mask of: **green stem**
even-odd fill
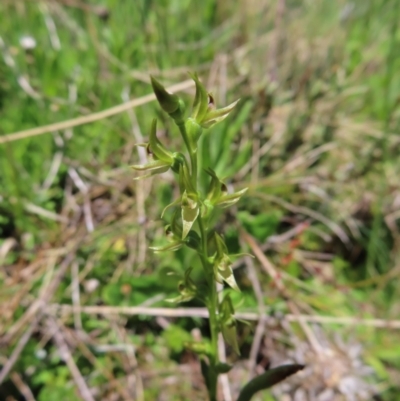
[[[210,401],[216,401],[217,394],[218,374],[216,367],[219,362],[218,353],[218,340],[219,328],[217,312],[218,308],[218,297],[213,267],[208,261],[207,238],[207,231],[204,224],[203,218],[199,215],[198,222],[202,244],[201,253],[199,253],[207,279],[209,291],[207,306],[209,314],[209,321],[211,336],[211,350],[209,372],[209,386],[208,390],[210,398]]]
[[[219,326],[217,313],[218,309],[218,297],[213,267],[208,260],[207,237],[207,229],[204,221],[201,215],[197,219],[201,240],[201,249],[197,250],[202,263],[208,284],[209,292],[207,299],[207,307],[209,314],[209,321],[211,336],[211,352],[209,356],[208,390],[210,401],[217,401],[217,395],[218,377],[217,366],[219,362],[218,353],[218,342]],[[198,185],[198,158],[197,145],[193,146],[193,143],[188,135],[185,124],[179,124],[178,126],[190,157],[191,165],[191,181],[196,192]]]

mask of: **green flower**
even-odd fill
[[[202,215],[207,216],[212,210],[215,206],[219,206],[225,208],[231,206],[240,200],[241,196],[249,189],[245,188],[239,191],[229,194],[227,188],[226,184],[221,181],[217,176],[214,170],[209,168],[204,171],[211,176],[211,179],[206,199],[204,201],[205,210]]]
[[[197,293],[197,288],[193,281],[190,277],[193,268],[191,267],[186,270],[184,275],[183,280],[179,281],[178,286],[178,290],[180,294],[179,296],[171,299],[166,299],[167,302],[176,303],[187,302],[191,300],[196,297]]]
[[[131,165],[134,170],[149,173],[134,179],[142,179],[156,174],[160,174],[166,172],[171,168],[175,171],[179,171],[179,165],[186,161],[183,155],[179,153],[173,153],[167,150],[158,139],[156,135],[157,122],[155,118],[153,121],[148,143],[140,144],[137,146],[145,146],[150,160],[147,164]]]
[[[210,262],[213,264],[216,278],[217,281],[221,283],[224,281],[232,288],[240,293],[240,290],[237,284],[233,273],[232,266],[232,262],[228,254],[227,246],[221,236],[215,232],[213,241],[216,249],[216,253],[210,258]]]
[[[240,100],[237,100],[229,105],[223,108],[219,109],[216,108],[214,99],[210,92],[209,94],[204,86],[200,81],[197,74],[191,74],[192,79],[195,81],[196,91],[191,118],[198,124],[203,128],[209,128],[221,121],[225,119],[233,109]]]

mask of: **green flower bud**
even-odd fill
[[[153,76],[150,76],[151,80],[152,87],[158,101],[162,109],[170,115],[175,121],[178,125],[183,123],[185,119],[184,117],[185,107],[184,103],[177,95],[169,93]]]

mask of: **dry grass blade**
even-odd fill
[[[17,361],[21,353],[25,347],[35,329],[36,329],[40,317],[36,316],[34,320],[31,322],[29,327],[20,339],[17,344],[12,353],[10,357],[4,365],[0,373],[0,384],[2,384],[10,372]]]
[[[44,285],[39,299],[35,300],[28,309],[22,316],[8,331],[2,340],[7,344],[14,338],[24,325],[28,324],[33,320],[43,313],[42,307],[49,303],[53,295],[57,289],[69,266],[75,257],[75,250],[79,243],[79,238],[73,245],[67,248],[67,255],[61,263],[59,268],[53,279],[49,283]]]
[[[162,316],[171,318],[186,317],[208,318],[208,312],[206,308],[180,308],[146,307],[138,306],[134,307],[102,306],[83,306],[78,309],[80,313],[92,315],[122,315],[135,316],[140,315],[157,317]],[[363,326],[399,330],[400,328],[400,320],[368,319],[353,317],[341,317],[299,314],[287,314],[282,316],[282,319],[291,322],[297,322],[300,320],[311,323],[330,324],[353,326]],[[65,304],[51,304],[48,308],[48,312],[64,315],[74,314],[76,308],[71,305]],[[260,317],[258,312],[239,312],[235,313],[235,318],[252,321],[258,321]],[[273,323],[280,319],[267,316],[267,321]]]
[[[87,386],[85,380],[79,370],[69,350],[60,328],[54,319],[50,318],[47,321],[47,325],[50,331],[54,332],[53,337],[54,341],[58,349],[61,359],[65,362],[68,367],[75,382],[84,401],[95,401],[95,400],[90,390]]]
[[[240,232],[242,238],[250,247],[260,262],[262,266],[274,281],[284,300],[285,299],[289,308],[293,314],[299,317],[298,321],[303,329],[309,341],[316,353],[320,354],[323,350],[312,330],[301,316],[300,311],[296,303],[290,298],[284,285],[275,268],[265,255],[254,239],[246,232],[242,228]]]
[[[4,135],[0,137],[0,144],[14,141],[35,136],[60,130],[64,130],[70,128],[90,123],[122,113],[132,108],[140,106],[155,100],[155,95],[151,94],[144,96],[105,110],[85,116],[83,116],[57,123],[51,124],[44,126],[21,131]],[[178,92],[192,87],[194,84],[192,80],[187,80],[171,86],[166,90],[173,92]]]
[[[343,243],[348,244],[350,240],[348,236],[344,230],[337,224],[320,213],[303,206],[296,206],[278,197],[261,193],[256,193],[253,195],[267,200],[278,204],[282,206],[288,210],[294,213],[298,213],[306,215],[324,224],[333,232],[338,236]]]

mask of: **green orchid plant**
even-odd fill
[[[240,291],[235,279],[232,268],[232,258],[241,255],[230,255],[222,235],[211,226],[214,209],[228,207],[236,203],[246,193],[247,188],[229,194],[226,186],[210,166],[202,172],[198,170],[199,161],[198,142],[204,130],[210,128],[227,117],[237,104],[238,100],[223,108],[216,108],[214,98],[205,88],[196,74],[191,74],[196,90],[191,116],[186,118],[186,108],[184,102],[175,94],[171,94],[152,76],[151,81],[153,90],[161,107],[175,122],[183,140],[188,158],[183,153],[168,151],[157,137],[157,121],[153,120],[148,143],[138,145],[146,148],[149,159],[148,163],[131,166],[134,170],[145,173],[135,179],[139,179],[166,172],[170,169],[175,173],[180,191],[180,196],[163,210],[162,217],[167,209],[174,208],[171,221],[164,229],[169,242],[166,246],[150,248],[156,252],[174,251],[186,246],[196,251],[203,267],[206,287],[198,285],[191,278],[192,268],[188,268],[178,286],[179,296],[169,301],[176,302],[187,302],[197,297],[208,308],[211,339],[209,343],[192,343],[186,345],[199,355],[203,377],[207,388],[210,401],[217,401],[218,376],[229,371],[231,366],[218,360],[218,337],[221,332],[224,339],[238,355],[239,349],[236,333],[237,322],[233,303],[228,291],[220,300],[217,291],[217,283],[224,284],[236,291]],[[256,392],[267,388],[301,369],[302,365],[289,365],[269,370],[249,382],[241,391],[238,400],[249,401]],[[206,194],[199,191],[200,174],[209,175],[209,186]]]

